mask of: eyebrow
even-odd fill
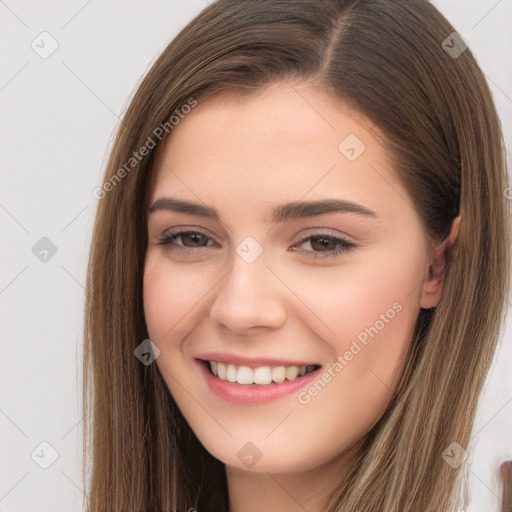
[[[279,223],[292,220],[317,216],[330,213],[354,213],[368,218],[379,219],[381,218],[373,211],[362,205],[347,200],[332,198],[327,199],[310,201],[295,201],[276,206],[272,212],[272,222]],[[221,222],[221,216],[216,208],[182,199],[168,197],[160,199],[153,203],[149,209],[149,213],[161,210],[166,210],[199,216]]]

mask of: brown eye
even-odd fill
[[[345,239],[325,234],[319,233],[307,237],[301,240],[296,246],[300,246],[309,241],[312,251],[307,250],[304,252],[312,253],[311,257],[326,257],[337,256],[350,250],[351,249],[355,248],[355,244],[352,243]],[[334,246],[341,246],[341,249],[334,250]]]
[[[159,240],[158,244],[164,246],[168,246],[170,250],[185,252],[195,252],[191,249],[195,248],[206,247],[211,238],[200,232],[194,231],[181,231],[168,234]],[[183,243],[175,243],[176,240],[179,240]]]

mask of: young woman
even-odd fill
[[[88,511],[187,511],[432,512],[458,510],[465,500],[459,494],[475,410],[503,322],[510,279],[510,211],[505,195],[507,180],[500,126],[484,77],[462,39],[434,7],[423,0],[220,0],[202,11],[165,49],[137,90],[120,127],[101,188],[89,264],[84,359],[85,467]]]

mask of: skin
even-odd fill
[[[413,203],[393,171],[382,134],[367,118],[307,84],[279,83],[252,97],[218,96],[202,102],[175,127],[157,159],[156,179],[150,205],[167,195],[217,207],[222,222],[162,209],[148,214],[148,240],[143,287],[144,308],[150,338],[161,351],[156,362],[178,406],[206,450],[226,464],[231,511],[323,511],[331,493],[356,459],[360,441],[382,414],[403,363],[420,308],[431,308],[439,302],[442,286],[442,248],[436,248],[427,237]],[[373,326],[396,302],[402,307],[323,389],[306,404],[298,402],[297,392],[268,404],[234,405],[210,392],[193,359],[210,350],[251,357],[268,357],[316,362],[327,370],[366,327]],[[332,213],[275,224],[270,221],[271,207],[287,201],[344,198],[373,210],[379,218],[368,218],[352,213]],[[348,240],[357,246],[333,257],[312,257],[341,249],[334,240],[323,248],[316,238],[300,242],[303,238],[322,233]],[[248,235],[257,240],[264,252],[250,265],[235,250]],[[350,134],[355,134],[367,148],[353,161],[349,161],[337,147]],[[178,238],[169,246],[158,245],[164,234],[174,228],[204,231],[206,238]],[[262,453],[260,461],[248,468],[236,455],[248,441]],[[446,246],[454,243],[460,222],[457,218]],[[176,246],[194,251],[187,254],[172,249]]]

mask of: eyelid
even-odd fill
[[[322,235],[334,238],[341,238],[345,239],[350,242],[354,242],[355,244],[353,237],[344,232],[336,230],[330,228],[320,227],[309,227],[304,230],[302,230],[295,243],[303,241],[305,237],[306,238],[313,236],[322,236]]]
[[[335,238],[346,238],[348,241],[353,242],[353,237],[344,232],[342,232],[328,228],[320,227],[308,227],[299,234],[293,243],[295,244],[302,241],[309,236],[319,236],[323,235]],[[209,231],[203,228],[194,226],[177,226],[177,227],[166,230],[162,233],[161,238],[163,238],[172,234],[184,234],[196,232],[213,239],[218,238],[217,234],[210,234]]]
[[[351,251],[358,249],[358,245],[347,238],[345,234],[338,233],[334,234],[325,228],[309,228],[307,233],[302,233],[302,236],[290,247],[293,252],[304,253],[307,258],[322,259],[340,257]],[[173,252],[191,254],[198,254],[210,246],[188,247],[173,243],[176,238],[180,238],[183,235],[189,235],[198,234],[205,237],[208,241],[212,241],[218,245],[214,238],[201,228],[180,226],[171,230],[165,231],[157,243]],[[312,239],[326,237],[342,247],[336,250],[318,251],[300,250],[296,248]]]
[[[167,230],[165,230],[158,240],[158,244],[163,246],[170,245],[170,242],[166,243],[164,242],[174,236],[175,237],[179,237],[180,235],[195,234],[199,234],[203,236],[210,241],[210,240],[214,241],[217,246],[218,244],[213,236],[210,236],[210,234],[201,228],[195,227],[179,226],[179,227]],[[182,250],[184,252],[195,252],[195,248],[191,248],[183,247]]]
[[[359,248],[358,244],[356,244],[348,239],[345,234],[333,234],[321,228],[316,228],[317,230],[307,234],[305,234],[291,247],[295,251],[305,253],[307,258],[318,259],[324,260],[330,258],[340,258],[346,254]],[[318,251],[299,251],[295,248],[313,239],[323,237],[328,238],[342,247],[336,250]]]

